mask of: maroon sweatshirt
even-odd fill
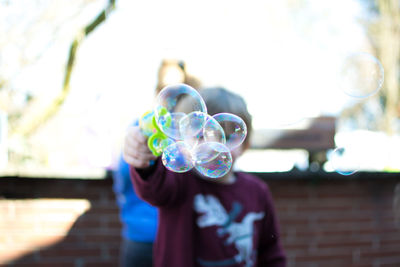
[[[195,172],[177,173],[168,171],[159,160],[151,170],[141,171],[131,168],[131,177],[138,196],[149,203],[159,208],[159,226],[154,246],[154,267],[225,266],[227,267],[238,266],[248,267],[253,266],[285,266],[285,257],[280,241],[279,231],[271,195],[267,184],[252,175],[239,172],[235,173],[236,181],[232,184],[220,184],[203,179]]]

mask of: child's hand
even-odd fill
[[[139,169],[149,167],[151,160],[155,160],[156,158],[149,149],[147,145],[147,137],[143,135],[143,134],[138,126],[128,128],[125,138],[123,148],[123,157],[126,162],[132,166]]]

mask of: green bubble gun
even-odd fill
[[[139,122],[139,126],[143,134],[149,137],[147,143],[150,150],[156,157],[160,156],[165,148],[167,147],[169,143],[168,138],[160,129],[157,124],[154,112],[150,111],[145,113],[142,117]],[[158,111],[160,115],[164,115],[169,112],[164,108]],[[166,127],[170,127],[169,126],[171,122],[169,115],[169,119],[166,123]]]

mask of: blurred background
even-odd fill
[[[61,264],[68,266],[115,265],[117,261],[120,225],[109,176],[117,161],[126,127],[136,118],[153,107],[154,91],[159,82],[158,72],[163,62],[170,61],[184,62],[185,71],[198,79],[203,86],[223,86],[244,96],[253,116],[254,130],[251,149],[240,159],[236,168],[256,174],[269,183],[276,200],[290,266],[400,266],[400,190],[396,186],[400,179],[400,89],[399,85],[400,45],[400,2],[393,0],[354,0],[214,1],[180,1],[76,0],[72,1],[28,0],[0,0],[0,264],[39,266]]]
[[[376,1],[339,1],[332,3],[316,1],[252,1],[244,6],[239,2],[225,1],[197,3],[177,1],[140,3],[123,1],[57,1],[1,1],[2,32],[0,57],[1,103],[1,171],[9,175],[103,176],[103,170],[112,167],[115,154],[119,149],[121,136],[132,119],[151,109],[158,68],[163,60],[173,59],[183,61],[187,72],[192,73],[206,86],[224,86],[244,96],[254,118],[254,129],[262,135],[254,141],[257,148],[271,147],[281,133],[271,129],[303,129],[310,126],[310,118],[333,117],[335,124],[335,146],[349,146],[353,156],[347,156],[356,168],[378,171],[399,170],[399,114],[397,9],[399,5]],[[310,168],[305,151],[286,151],[275,163],[257,167],[249,164],[260,154],[238,164],[244,169],[262,171],[287,171],[295,167],[302,169]],[[345,64],[348,57],[358,53],[368,53],[382,66],[381,73],[375,74]],[[344,74],[356,71],[363,81],[350,85],[357,96],[347,94],[342,85]],[[275,158],[278,151],[264,151],[263,156]],[[355,58],[351,64],[361,64]],[[332,171],[332,167],[325,166],[326,171]],[[366,92],[374,92],[366,98]]]

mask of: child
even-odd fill
[[[156,235],[157,225],[157,209],[142,200],[136,195],[130,178],[129,165],[120,156],[117,167],[112,171],[113,185],[113,190],[115,194],[120,213],[120,217],[122,224],[122,239],[120,253],[120,267],[126,267],[130,266],[141,267],[152,267],[152,254],[153,242]],[[157,95],[167,84],[174,83],[184,83],[196,88],[200,86],[200,81],[186,71],[186,65],[184,61],[171,59],[163,59],[158,70],[158,80],[155,92]],[[134,119],[133,125],[138,125],[138,119]]]
[[[281,246],[278,227],[271,194],[266,183],[253,176],[240,172],[231,171],[223,177],[216,179],[207,178],[193,170],[185,173],[177,173],[169,171],[164,167],[160,159],[156,159],[147,148],[146,139],[141,133],[139,127],[132,127],[126,134],[124,149],[124,158],[131,166],[131,178],[138,195],[150,204],[158,207],[159,213],[159,226],[155,243],[153,256],[155,267],[228,266],[285,266],[285,256]],[[239,147],[232,151],[233,161],[239,157],[249,145],[249,137],[251,133],[251,118],[244,101],[241,97],[223,88],[202,89],[200,93],[205,101],[210,115],[223,112],[233,113],[244,120],[248,128],[248,135],[244,143]],[[149,166],[149,160],[156,160],[156,164]]]

